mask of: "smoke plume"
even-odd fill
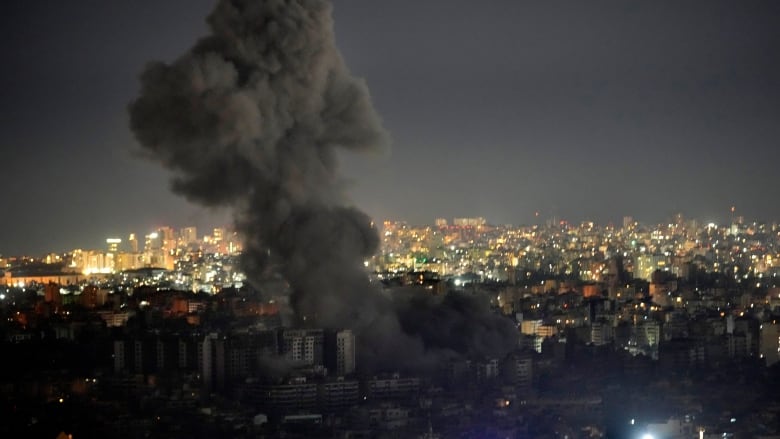
[[[280,267],[292,288],[291,304],[297,317],[322,327],[350,327],[357,330],[367,353],[381,355],[375,348],[378,342],[390,347],[402,348],[412,356],[425,356],[425,341],[404,331],[393,304],[369,283],[362,262],[376,251],[379,240],[368,216],[350,205],[343,192],[336,155],[338,150],[365,151],[380,150],[388,144],[387,136],[371,103],[366,84],[351,75],[335,46],[330,2],[323,0],[221,0],[208,18],[211,34],[197,42],[188,52],[171,63],[151,62],[142,74],[140,96],[130,104],[130,125],[145,153],[173,171],[172,189],[192,201],[208,206],[227,206],[234,212],[236,228],[244,237],[243,265],[249,279],[256,279],[271,264]]]

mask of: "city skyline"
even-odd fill
[[[687,216],[682,212],[678,212],[660,221],[648,222],[630,215],[626,215],[613,221],[601,223],[586,219],[576,220],[554,216],[543,217],[539,215],[527,223],[498,223],[485,216],[473,215],[450,217],[439,216],[423,222],[411,222],[401,218],[375,218],[374,221],[381,230],[383,223],[406,224],[412,227],[436,227],[459,226],[474,227],[481,224],[490,227],[537,227],[563,224],[576,227],[590,223],[596,227],[613,227],[619,229],[625,226],[625,220],[643,227],[652,228],[678,222],[678,217],[688,221],[694,221],[700,226],[713,225],[718,228],[728,228],[732,224],[763,224],[768,225],[780,223],[780,220],[766,221],[745,217],[734,211],[730,216],[724,215],[721,222],[711,218],[694,218]],[[196,233],[197,240],[208,239],[219,230],[223,232],[237,233],[231,223],[211,223],[198,226],[191,224],[178,224],[174,226],[163,223],[151,226],[142,230],[137,229],[121,230],[103,235],[92,235],[84,242],[77,242],[69,247],[44,247],[39,251],[6,252],[0,247],[0,257],[26,257],[37,258],[48,255],[69,253],[73,251],[102,251],[106,248],[117,244],[124,249],[129,246],[132,239],[139,240],[147,239],[165,230],[171,231],[180,240],[186,234]],[[236,234],[238,240],[242,239],[240,235]]]
[[[710,218],[694,218],[678,212],[661,221],[648,222],[630,215],[626,215],[617,220],[601,223],[585,219],[576,221],[561,217],[536,215],[534,220],[526,223],[497,223],[488,217],[476,215],[449,217],[439,216],[423,222],[411,222],[404,219],[394,218],[374,219],[377,230],[382,232],[388,224],[394,227],[401,225],[416,228],[445,229],[449,227],[462,228],[476,228],[484,226],[488,228],[509,228],[513,229],[546,228],[561,226],[568,228],[591,227],[620,230],[637,227],[648,230],[654,230],[674,224],[694,224],[700,228],[706,227],[724,230],[732,230],[734,226],[749,227],[756,226],[773,227],[780,224],[780,220],[766,221],[749,218],[739,215],[735,208],[723,221],[717,221]],[[229,234],[227,241],[239,243],[243,238],[230,223],[216,223],[199,226],[193,224],[173,225],[163,223],[141,230],[125,230],[107,234],[103,236],[93,235],[87,241],[78,243],[70,247],[57,248],[47,247],[38,252],[22,252],[18,253],[4,252],[0,247],[0,257],[42,259],[55,255],[62,255],[83,251],[112,252],[118,248],[122,251],[139,252],[131,249],[134,245],[143,250],[143,240],[155,239],[161,234],[170,234],[172,241],[196,241],[209,243],[218,233],[221,241],[223,234]],[[379,254],[384,250],[381,246],[378,250]]]
[[[702,220],[725,221],[733,204],[741,216],[769,221],[780,218],[780,208],[771,203],[775,190],[771,182],[778,153],[778,63],[772,52],[779,39],[774,25],[780,12],[776,4],[715,2],[680,5],[667,2],[630,6],[607,2],[592,7],[458,2],[415,3],[366,1],[359,5],[336,2],[334,12],[336,40],[352,73],[366,80],[376,108],[393,140],[390,151],[375,156],[343,156],[348,191],[356,205],[377,219],[392,218],[417,223],[432,222],[435,217],[482,215],[497,224],[533,224],[536,216],[618,223],[625,214],[651,223],[662,221],[679,211]],[[18,3],[3,4],[4,56],[12,67],[1,73],[7,94],[0,107],[5,124],[0,134],[5,166],[0,178],[9,208],[0,218],[2,254],[36,254],[58,248],[64,250],[89,240],[96,243],[123,230],[150,230],[162,224],[207,226],[229,222],[227,213],[197,207],[170,193],[166,172],[140,158],[127,126],[127,105],[138,89],[138,77],[147,59],[171,60],[206,30],[203,19],[214,1],[110,5]]]

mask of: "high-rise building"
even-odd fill
[[[174,240],[175,238],[175,232],[171,227],[165,226],[163,226],[159,228],[158,227],[157,232],[161,237],[164,241],[167,240]]]
[[[160,266],[168,270],[173,270],[175,265],[175,257],[177,245],[178,244],[175,231],[170,227],[165,226],[160,228],[157,232],[162,241],[161,260]]]
[[[147,252],[162,249],[162,238],[158,232],[153,232],[145,236],[144,252]]]
[[[147,267],[160,267],[164,264],[162,246],[162,238],[158,232],[153,232],[145,236],[144,253],[144,262]]]
[[[656,270],[669,271],[669,265],[668,258],[665,254],[655,253],[653,254],[639,254],[634,257],[634,268],[633,277],[636,279],[651,280],[653,274]]]
[[[780,361],[780,324],[767,322],[760,325],[760,331],[759,348],[760,356],[766,362],[766,366],[770,366]]]
[[[188,360],[187,354],[191,357],[198,355],[204,387],[209,391],[222,391],[231,387],[245,382],[246,378],[254,376],[257,372],[259,364],[261,358],[278,355],[278,341],[277,332],[273,330],[245,334],[231,333],[211,333],[206,336],[199,345],[200,352],[197,354],[193,351],[182,353],[180,348],[178,352],[178,360],[172,357],[169,361],[181,363]]]
[[[107,249],[109,253],[113,253],[115,254],[119,251],[119,247],[122,241],[121,239],[117,238],[108,238],[107,240],[106,238]]]
[[[348,375],[354,372],[356,367],[356,350],[355,336],[351,330],[340,330],[338,331],[329,331],[326,336],[325,341],[325,365],[331,373],[339,376]]]
[[[133,253],[138,253],[139,251],[138,241],[135,234],[131,233],[128,238],[128,242],[130,247],[130,251]]]
[[[162,227],[157,230],[145,236],[144,255],[144,264],[149,267],[158,267],[172,270],[175,262],[175,252],[177,244],[175,234],[172,228],[168,227]]]
[[[225,229],[223,228],[214,228],[213,231],[213,235],[212,235],[214,243],[218,243],[222,242],[225,238]]]
[[[205,390],[209,392],[225,390],[226,382],[226,366],[225,362],[226,358],[225,354],[226,348],[226,337],[216,333],[210,333],[204,339],[201,345],[202,353],[201,373]]]
[[[661,337],[661,326],[658,321],[649,320],[647,321],[642,321],[637,325],[632,328],[634,332],[636,343],[640,346],[653,348],[657,348]]]
[[[213,246],[213,251],[220,253],[226,253],[228,250],[228,237],[225,228],[214,228],[212,234],[211,239],[211,243],[214,247]]]
[[[604,321],[594,322],[591,325],[591,343],[596,346],[600,346],[608,344],[612,342],[614,338],[613,328],[612,325]]]
[[[323,365],[323,355],[324,333],[322,329],[287,329],[282,334],[281,353],[289,360],[303,364],[312,366]]]
[[[530,388],[532,384],[533,372],[533,361],[531,356],[527,353],[514,352],[507,356],[501,363],[501,373],[506,381],[524,389]]]
[[[197,228],[193,226],[189,227],[186,227],[180,230],[180,238],[183,245],[188,245],[197,242],[198,237],[197,236]]]

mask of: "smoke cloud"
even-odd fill
[[[351,75],[335,46],[330,2],[323,0],[221,0],[208,18],[211,34],[197,42],[188,52],[170,64],[153,62],[142,72],[140,96],[129,105],[130,125],[144,152],[173,172],[172,190],[202,205],[229,207],[234,213],[237,230],[244,236],[243,266],[250,280],[258,278],[270,265],[279,266],[292,288],[291,304],[298,320],[324,327],[352,327],[361,339],[361,353],[378,359],[383,353],[378,347],[404,349],[415,362],[431,351],[416,333],[427,333],[413,324],[406,330],[394,304],[369,283],[362,262],[376,252],[379,241],[369,216],[349,205],[338,170],[337,152],[342,149],[357,152],[383,150],[389,139],[374,109],[365,83]],[[469,315],[442,313],[439,318],[473,318]]]

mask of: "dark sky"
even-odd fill
[[[778,173],[780,153],[780,2],[717,0],[698,1],[590,2],[483,0],[335,0],[336,38],[349,67],[368,82],[377,108],[393,138],[392,150],[380,157],[344,157],[344,167],[355,203],[376,217],[431,223],[435,217],[483,216],[493,223],[531,223],[537,210],[541,216],[619,223],[624,214],[646,221],[663,221],[677,211],[706,220],[724,220],[731,204],[748,219],[780,220]],[[0,128],[2,204],[0,211],[0,254],[38,253],[101,246],[107,236],[145,233],[160,225],[207,227],[228,220],[228,214],[194,206],[169,192],[167,172],[154,163],[133,156],[135,143],[127,127],[127,104],[138,93],[138,75],[147,60],[172,60],[207,31],[204,20],[214,0],[55,1],[5,0],[0,3]]]

